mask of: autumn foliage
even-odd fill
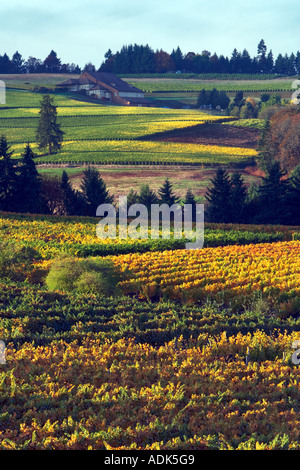
[[[280,111],[272,116],[268,130],[263,140],[262,149],[262,154],[267,153],[272,158],[281,162],[284,168],[288,171],[296,167],[300,162],[300,112],[299,108],[292,107]]]

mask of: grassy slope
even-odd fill
[[[74,94],[55,94],[55,102],[58,107],[58,116],[65,134],[63,152],[51,157],[43,156],[35,148],[39,157],[38,162],[78,162],[82,161],[101,163],[112,162],[155,162],[198,163],[202,164],[238,162],[242,160],[248,159],[256,153],[237,149],[212,148],[203,146],[167,143],[140,142],[135,140],[157,132],[193,126],[210,119],[216,120],[220,117],[202,113],[197,110],[174,110],[158,108],[143,108],[107,106],[79,101],[74,98]],[[24,91],[8,89],[6,106],[0,109],[0,132],[8,137],[9,142],[14,144],[15,156],[19,156],[26,142],[34,142],[38,116],[41,94]],[[119,140],[126,139],[126,143]]]

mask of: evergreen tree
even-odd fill
[[[14,151],[10,151],[10,146],[8,145],[6,137],[2,135],[0,139],[0,209],[4,211],[14,211],[15,209],[18,178],[16,168],[11,157]]]
[[[267,56],[266,61],[266,73],[272,73],[273,71],[274,65],[274,61],[273,54],[272,50],[270,50]]]
[[[167,204],[170,206],[179,202],[179,198],[174,194],[172,185],[168,178],[166,178],[162,186],[158,191],[159,201],[160,204]]]
[[[190,188],[188,188],[183,202],[184,202],[185,205],[191,205],[192,207],[192,220],[195,221],[196,219],[196,206],[197,202],[195,197],[193,193]]]
[[[209,104],[211,104],[214,109],[219,105],[219,93],[217,89],[215,88],[209,92]]]
[[[186,194],[184,200],[184,204],[189,204],[193,205],[196,204],[196,199],[193,193],[189,187],[186,192]]]
[[[256,217],[256,223],[282,224],[287,216],[285,207],[290,181],[282,178],[287,174],[281,167],[280,162],[275,161],[268,169],[266,176],[262,178],[262,183],[258,189],[258,213]]]
[[[231,178],[231,221],[234,223],[244,223],[246,220],[246,208],[247,190],[244,184],[244,180],[240,173],[234,173]]]
[[[12,58],[11,62],[12,62],[13,73],[20,74],[24,72],[24,61],[21,55],[17,50],[13,55]]]
[[[41,107],[39,113],[40,115],[39,122],[36,134],[36,140],[39,145],[39,148],[44,149],[48,148],[49,155],[60,150],[63,138],[64,132],[60,128],[60,124],[57,123],[57,108],[54,104],[53,97],[50,97],[50,95],[44,95],[41,103]]]
[[[290,179],[290,184],[288,188],[285,204],[285,215],[284,224],[298,226],[300,225],[300,166],[299,164],[294,170],[291,174]]]
[[[177,49],[172,51],[171,56],[174,62],[175,66],[177,70],[181,70],[183,66],[183,55],[181,50],[179,46],[178,45]]]
[[[127,196],[127,203],[128,207],[129,207],[134,204],[139,203],[139,196],[135,190],[131,189]]]
[[[149,212],[151,209],[151,205],[153,204],[157,204],[159,201],[154,191],[150,189],[149,184],[143,184],[140,189],[139,198],[139,203],[145,205]]]
[[[244,99],[244,95],[243,91],[237,91],[236,93],[233,101],[234,105],[240,108],[244,105],[245,101]]]
[[[231,56],[230,63],[232,73],[237,73],[241,72],[242,59],[241,55],[237,50],[235,47],[234,49]]]
[[[61,60],[57,57],[57,53],[55,51],[51,50],[50,54],[47,56],[43,63],[44,71],[47,73],[56,73],[60,72],[61,64]]]
[[[230,99],[224,90],[221,90],[219,93],[218,104],[221,108],[223,110],[227,109],[230,103]]]
[[[34,158],[34,154],[31,148],[29,143],[28,143],[22,156],[21,165],[19,169],[18,187],[17,196],[18,201],[17,206],[17,211],[25,213],[39,213],[40,209],[41,187],[41,179],[35,165]]]
[[[197,106],[200,107],[208,104],[208,97],[205,89],[202,89],[198,96],[197,101]]]
[[[86,215],[92,216],[96,217],[96,212],[99,205],[106,203],[113,203],[113,196],[110,195],[105,183],[97,169],[90,167],[83,172],[83,178],[80,186],[86,205]]]
[[[5,52],[2,57],[0,54],[0,73],[3,74],[8,74],[13,73],[13,65],[9,57]]]
[[[208,188],[205,197],[208,203],[208,208],[207,212],[208,218],[211,222],[223,223],[227,223],[231,221],[231,181],[229,176],[225,169],[219,168],[216,173],[215,177],[211,180],[212,184],[212,187]]]
[[[241,69],[242,73],[251,73],[252,69],[252,60],[249,53],[245,48],[242,53],[241,60]]]
[[[61,182],[62,196],[63,201],[64,211],[66,215],[80,215],[84,214],[85,204],[82,194],[74,189],[69,181],[69,177],[66,171],[64,169],[62,176]]]
[[[264,122],[260,135],[257,148],[260,161],[260,165],[262,169],[266,171],[272,164],[274,160],[274,156],[270,150],[269,139],[270,128],[271,129],[270,119],[266,119]]]

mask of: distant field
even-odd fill
[[[231,79],[227,80],[213,79],[183,79],[165,78],[159,79],[137,78],[133,77],[124,79],[129,83],[142,89],[147,92],[159,92],[168,91],[172,92],[191,91],[201,91],[203,88],[209,90],[215,88],[229,92],[241,90],[246,92],[265,91],[277,92],[282,91],[288,91],[293,90],[291,86],[294,78],[271,79],[261,80],[243,80]]]
[[[56,84],[61,82],[70,78],[78,78],[80,75],[66,74],[37,73],[37,74],[0,74],[0,80],[2,80],[6,83],[6,87],[26,89],[30,89],[34,86],[43,86],[51,88],[55,86]]]
[[[259,98],[262,93],[267,92],[272,94],[279,93],[285,99],[291,98],[292,90],[292,83],[295,78],[290,77],[286,78],[281,78],[267,77],[260,80],[256,75],[251,78],[243,76],[239,78],[235,75],[225,78],[219,75],[215,75],[210,78],[207,75],[199,76],[199,78],[182,78],[180,74],[178,78],[149,78],[127,77],[123,79],[133,85],[143,90],[146,94],[147,98],[153,101],[154,105],[162,104],[166,106],[175,107],[177,103],[183,106],[195,107],[197,102],[198,93],[203,89],[210,90],[214,88],[225,91],[229,97],[233,97],[237,91],[242,91],[246,94],[255,98]]]
[[[208,187],[211,183],[211,179],[215,176],[215,169],[209,168],[182,166],[155,166],[147,167],[136,165],[132,166],[120,165],[97,165],[98,169],[106,184],[110,194],[114,195],[116,202],[119,196],[127,195],[132,188],[138,192],[143,184],[151,184],[151,188],[156,192],[161,188],[166,178],[171,181],[174,193],[182,199],[186,196],[187,187],[191,190],[200,203],[205,203],[205,195]],[[49,166],[45,164],[39,167],[39,172],[46,175],[61,178],[63,170],[66,170],[73,185],[76,189],[80,189],[80,185],[83,175],[84,167],[68,166]],[[241,170],[230,170],[229,174],[238,171],[242,174],[247,187],[253,182],[259,182],[259,178],[249,167]]]
[[[0,109],[0,133],[6,136],[14,151],[14,157],[18,158],[21,154],[27,141],[31,143],[37,156],[36,163],[87,163],[134,164],[138,163],[147,164],[198,164],[208,165],[249,162],[257,155],[254,149],[238,147],[231,145],[206,145],[204,140],[201,145],[190,143],[155,142],[153,137],[163,132],[180,131],[196,127],[198,132],[202,124],[209,123],[221,123],[232,118],[224,116],[212,115],[198,110],[130,107],[109,106],[81,101],[74,99],[74,94],[53,94],[58,110],[58,119],[65,134],[62,151],[52,156],[44,155],[39,151],[35,143],[35,133],[38,123],[38,114],[42,94],[31,92],[27,90],[18,90],[8,89],[6,106]]]

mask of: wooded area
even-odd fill
[[[292,76],[298,74],[300,70],[300,51],[291,54],[281,53],[274,57],[272,49],[268,49],[263,38],[257,46],[257,54],[252,57],[246,48],[239,52],[235,47],[230,57],[208,51],[183,53],[180,47],[174,48],[170,54],[162,49],[154,51],[149,45],[139,45],[135,44],[125,45],[114,54],[109,48],[106,53],[100,67],[90,62],[86,63],[82,70],[76,63],[64,64],[53,49],[44,60],[31,56],[26,61],[17,50],[10,59],[7,53],[0,55],[0,74],[39,73],[80,73],[84,71],[99,71],[123,74],[134,73],[163,73],[180,71],[199,74],[203,73],[238,74],[274,74]]]

